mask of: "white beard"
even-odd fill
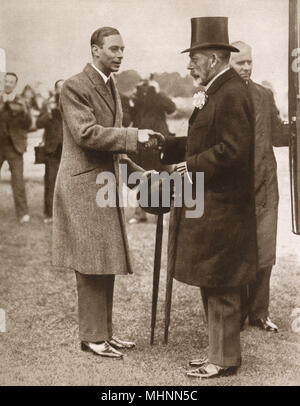
[[[202,86],[202,82],[200,77],[196,78],[193,77],[193,83],[194,87],[197,87]]]

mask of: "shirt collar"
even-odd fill
[[[16,92],[15,90],[9,94],[8,94],[4,92],[3,91],[2,98],[4,102],[8,101],[10,102],[14,100],[16,96]]]
[[[207,91],[212,84],[217,78],[230,69],[230,66],[228,66],[226,67],[210,80],[210,81],[205,87],[205,91]]]
[[[107,76],[101,71],[92,63],[91,65],[100,75],[104,81],[104,82],[106,85],[109,79],[110,79],[110,75],[108,76]]]

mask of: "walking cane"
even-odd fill
[[[163,214],[159,214],[157,219],[156,234],[155,250],[154,261],[153,280],[152,301],[151,327],[151,335],[150,344],[153,345],[154,343],[154,335],[156,322],[157,306],[159,286],[160,271],[161,263],[162,242],[163,232]]]
[[[166,283],[165,311],[165,315],[164,338],[164,343],[168,345],[168,336],[170,321],[171,306],[172,302],[173,279],[175,267],[175,261],[176,257],[175,250],[178,231],[178,227],[172,231],[173,235],[169,235],[168,250],[171,256],[168,259],[168,265]],[[174,219],[178,218],[179,214],[177,210],[174,214]]]
[[[150,344],[153,345],[154,343],[154,335],[156,322],[157,308],[159,285],[160,271],[161,263],[162,242],[163,232],[163,213],[159,213],[157,218],[156,235],[155,248],[154,261],[153,278],[152,301],[151,326],[151,333]],[[160,133],[151,135],[150,143],[155,143],[159,150],[161,149],[165,142],[164,138]],[[149,148],[149,142],[147,146]]]
[[[164,343],[168,345],[168,334],[170,322],[171,305],[172,299],[173,279],[173,274],[170,272],[167,273],[166,289],[165,308],[165,319],[164,338]]]

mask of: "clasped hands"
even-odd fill
[[[138,141],[144,149],[158,150],[162,149],[165,143],[165,139],[163,135],[160,133],[147,129],[141,129],[143,130],[138,130]]]

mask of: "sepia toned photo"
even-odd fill
[[[19,387],[97,387],[97,400],[115,400],[134,403],[140,400],[200,400],[205,386],[300,386],[300,0],[0,0],[0,387]]]

